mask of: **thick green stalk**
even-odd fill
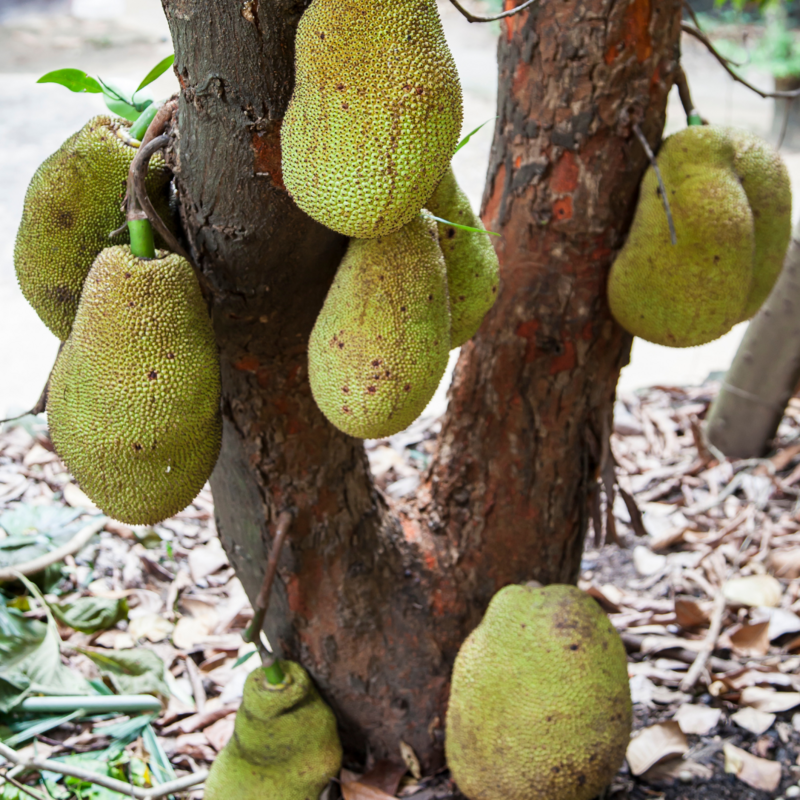
[[[284,672],[281,667],[279,661],[275,660],[271,665],[264,667],[265,672],[268,683],[272,685],[278,685],[284,682],[286,679]]]
[[[129,135],[133,138],[141,141],[150,124],[158,111],[158,108],[154,102],[143,111],[133,124],[129,130]]]
[[[127,221],[130,237],[130,244],[133,255],[142,258],[155,258],[156,254],[152,227],[147,219],[135,219]]]

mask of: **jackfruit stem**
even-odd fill
[[[254,605],[254,615],[250,625],[246,631],[244,637],[246,641],[256,644],[269,683],[276,685],[284,681],[283,671],[275,657],[267,648],[261,636],[261,632],[269,605],[271,590],[277,570],[277,566],[283,544],[288,534],[292,519],[292,514],[288,511],[282,511],[278,518],[275,534],[262,585]]]
[[[286,678],[285,674],[280,665],[279,661],[275,660],[272,664],[264,667],[267,682],[272,685],[279,685],[285,682]]]
[[[127,224],[130,236],[130,242],[131,252],[136,256],[142,258],[155,258],[156,253],[152,228],[147,219],[129,219]]]
[[[671,242],[674,247],[677,244],[676,231],[666,190],[656,158],[637,122],[632,127],[633,131],[639,140],[649,160],[657,178],[662,202],[667,218]]]
[[[131,137],[141,142],[150,124],[158,112],[159,109],[154,102],[144,110],[134,122],[128,132]]]

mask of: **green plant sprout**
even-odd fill
[[[147,109],[152,108],[152,116],[156,115],[154,100],[150,93],[141,91],[165,72],[174,62],[174,54],[163,59],[148,72],[134,92],[130,94],[98,77],[94,78],[81,70],[73,68],[65,68],[49,72],[38,79],[37,83],[55,83],[63,86],[73,92],[102,94],[107,107],[114,113],[133,122],[137,121]]]

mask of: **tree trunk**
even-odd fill
[[[437,455],[415,504],[391,509],[374,487],[361,443],[333,429],[316,408],[307,382],[306,341],[347,242],[297,211],[280,181],[279,127],[291,91],[294,29],[305,5],[284,0],[163,0],[173,37],[182,89],[173,158],[187,242],[214,289],[213,316],[222,358],[225,431],[222,452],[212,480],[220,536],[251,598],[260,586],[274,521],[284,508],[295,514],[266,625],[269,640],[286,656],[302,661],[337,714],[345,747],[352,757],[398,757],[401,739],[412,746],[428,771],[442,763],[443,726],[451,664],[463,637],[476,625],[493,593],[505,584],[535,578],[545,583],[576,580],[587,519],[586,499],[596,480],[598,442],[607,437],[616,381],[630,341],[611,318],[605,300],[606,273],[628,227],[646,159],[630,128],[637,121],[653,145],[659,141],[678,51],[681,0],[568,0],[544,3],[502,22],[498,120],[482,216],[489,228],[499,231],[502,286],[496,306],[474,341],[463,348]]]

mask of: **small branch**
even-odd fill
[[[731,66],[731,62],[719,53],[705,34],[698,29],[683,22],[681,26],[682,31],[694,37],[704,44],[709,51],[717,60],[735,81],[737,81],[756,94],[765,99],[770,98],[778,98],[793,99],[800,96],[800,89],[788,91],[780,91],[766,92],[758,88],[737,74]]]
[[[782,148],[788,128],[790,118],[794,103],[794,99],[785,100],[785,107],[780,134],[776,148],[778,151]]]
[[[484,23],[498,20],[515,15],[531,6],[537,0],[527,0],[521,5],[517,7],[492,16],[481,16],[475,15],[467,10],[456,0],[450,0],[456,9],[470,22],[475,22]]]
[[[185,661],[186,669],[194,698],[197,712],[201,714],[204,712],[207,698],[199,668],[190,655],[185,655]]]
[[[146,146],[155,138],[163,134],[168,124],[170,124],[177,109],[177,98],[174,97],[162,105],[148,127],[146,132],[141,141],[140,147]]]
[[[45,795],[18,781],[7,772],[9,771],[4,771],[6,772],[0,773],[0,777],[15,787],[21,792],[28,795],[36,800],[47,800]]]
[[[146,186],[146,178],[150,159],[155,152],[166,147],[171,141],[168,135],[159,135],[140,147],[130,167],[128,187],[128,220],[146,218],[167,245],[168,249],[184,258],[192,264],[192,260],[157,213],[147,193]]]
[[[721,631],[722,622],[726,606],[726,601],[720,589],[716,593],[709,630],[701,650],[689,669],[679,688],[683,692],[688,692],[692,689],[704,670],[708,661],[714,650]]]
[[[659,185],[662,202],[666,213],[670,235],[671,243],[673,246],[677,244],[676,232],[666,190],[655,156],[638,124],[639,123],[633,123],[633,130],[640,142],[655,172]]]
[[[688,120],[693,116],[697,116],[702,119],[694,105],[691,95],[687,77],[682,67],[680,65],[676,72],[674,82],[678,89],[680,99]]]
[[[271,590],[277,570],[278,561],[284,541],[288,534],[292,520],[292,513],[285,511],[279,515],[275,534],[263,582],[254,606],[254,615],[245,637],[246,640],[256,644],[264,666],[270,666],[275,660],[272,654],[267,651],[262,642],[260,636],[269,605]]]
[[[71,540],[62,546],[33,560],[17,565],[0,569],[0,582],[9,581],[18,579],[20,575],[27,576],[34,574],[62,560],[69,555],[73,555],[83,548],[95,534],[102,530],[108,520],[107,516],[101,516],[91,522],[74,536]]]
[[[208,772],[204,770],[148,789],[134,786],[107,776],[97,774],[77,767],[53,760],[38,757],[24,758],[11,748],[4,744],[0,743],[0,755],[10,762],[24,767],[28,769],[49,771],[75,778],[90,783],[142,800],[152,800],[176,793],[201,783],[207,778]]]

